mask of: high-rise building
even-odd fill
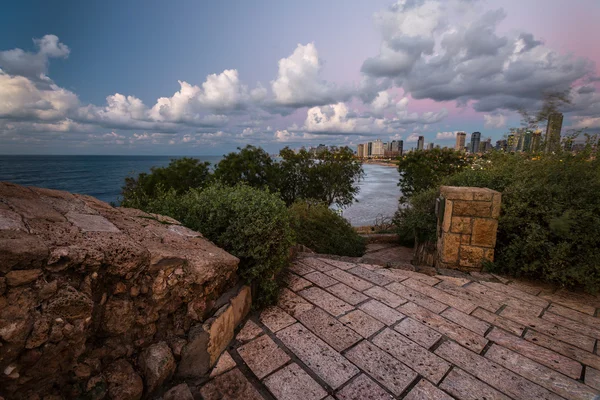
[[[496,143],[495,149],[499,151],[506,151],[508,146],[507,141],[508,140],[498,140]]]
[[[427,148],[427,150],[433,150],[434,148],[434,143],[428,143]]]
[[[373,142],[368,142],[367,145],[367,152],[366,156],[369,157],[373,156],[372,155],[372,152]]]
[[[392,158],[401,156],[402,145],[402,141],[399,141],[393,140],[389,142],[388,141],[385,152],[385,157],[389,157]]]
[[[480,148],[481,134],[480,132],[473,132],[471,135],[471,152],[474,153],[478,153],[480,152]]]
[[[384,144],[380,139],[378,139],[374,142],[372,142],[372,151],[371,156],[374,157],[383,157],[385,153],[385,149]]]
[[[563,117],[563,113],[553,113],[549,115],[548,120],[546,131],[546,151],[553,152],[559,150],[560,146]]]
[[[466,139],[466,133],[464,132],[457,132],[456,139],[455,151],[464,151]]]
[[[403,154],[403,140],[399,140],[398,142],[397,140],[397,144],[399,155],[400,156],[404,155]]]
[[[364,158],[365,156],[365,144],[358,144],[357,149],[357,156],[360,158]]]
[[[537,152],[541,150],[541,140],[542,132],[541,130],[537,130],[532,133],[531,150],[533,152]]]
[[[512,133],[507,136],[507,151],[511,152],[516,151],[517,145],[517,136],[513,133]]]
[[[523,146],[522,151],[526,152],[530,152],[532,149],[533,131],[529,130],[526,130],[523,135]]]
[[[424,136],[419,136],[418,139],[417,146],[417,150],[423,150],[424,148]]]
[[[482,144],[481,148],[481,152],[485,153],[488,152],[492,150],[491,138],[487,138]]]

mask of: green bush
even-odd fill
[[[432,188],[419,192],[410,198],[407,205],[399,207],[394,217],[393,222],[396,227],[396,231],[402,244],[408,246],[414,245],[415,241],[419,243],[430,242],[436,242],[436,232],[437,220],[435,214],[435,204],[438,193],[437,188]]]
[[[174,190],[164,192],[148,204],[147,211],[168,215],[178,220],[186,226],[201,233],[217,245],[240,259],[238,272],[241,278],[250,283],[254,283],[258,289],[253,300],[258,307],[273,303],[276,299],[277,287],[274,278],[288,263],[289,250],[293,242],[293,234],[290,224],[289,214],[284,202],[275,194],[245,185],[239,185],[232,187],[215,184],[201,190],[191,190],[182,196],[177,195]]]
[[[326,204],[307,201],[297,201],[289,208],[292,229],[294,230],[297,242],[306,246],[317,253],[356,257],[363,256],[365,249],[365,241],[352,227],[348,221],[330,209]]]
[[[137,208],[144,209],[153,198],[161,196],[163,193],[172,189],[177,193],[181,194],[192,188],[200,188],[205,186],[211,179],[210,168],[209,170],[210,163],[191,158],[182,158],[172,160],[167,167],[153,167],[150,173],[140,173],[137,178],[129,177],[125,178],[125,184],[122,188],[122,194],[121,205],[125,207]]]

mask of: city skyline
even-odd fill
[[[518,108],[538,109],[544,92],[572,87],[572,103],[564,108],[563,132],[581,127],[600,132],[599,55],[594,38],[599,36],[600,3],[590,0],[575,3],[564,0],[550,0],[541,8],[514,0],[490,2],[457,0],[383,1],[361,2],[350,6],[341,0],[295,3],[263,0],[251,5],[237,0],[218,3],[108,2],[89,4],[68,0],[52,8],[42,1],[26,0],[5,6],[0,16],[0,154],[119,154],[220,155],[250,143],[274,153],[284,146],[347,145],[353,147],[378,137],[402,140],[406,148],[433,143],[454,147],[457,131],[482,132],[482,136],[500,140],[511,126],[520,127]]]

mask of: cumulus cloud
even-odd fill
[[[387,78],[399,85],[415,99],[429,98],[438,101],[454,100],[463,106],[472,101],[474,109],[481,112],[490,112],[500,109],[515,110],[524,107],[535,105],[545,91],[564,90],[577,81],[593,74],[593,63],[586,59],[560,54],[547,47],[528,32],[504,35],[498,33],[498,25],[506,16],[502,9],[480,13],[471,2],[428,0],[415,1],[401,0],[375,17],[382,34],[382,42],[379,55],[366,60],[362,67],[363,73],[372,78]],[[457,7],[461,7],[461,16],[457,17]]]
[[[494,128],[502,128],[506,127],[506,116],[505,116],[501,114],[485,114],[483,115],[484,121],[484,127],[487,128],[493,129]]]
[[[438,132],[436,135],[436,139],[439,140],[448,140],[455,139],[456,137],[457,131],[453,131],[455,132]]]
[[[407,137],[406,140],[407,143],[416,143],[418,141],[419,135],[418,133],[413,133]]]
[[[346,98],[350,95],[344,90],[331,83],[327,82],[320,77],[320,72],[322,67],[317,50],[313,42],[305,45],[299,44],[292,54],[289,57],[280,59],[278,65],[279,66],[277,78],[271,82],[271,87],[277,103],[284,106],[299,107],[322,105],[332,103],[342,98]]]
[[[60,42],[58,37],[54,35],[46,35],[39,39],[32,39],[37,48],[37,52],[27,52],[18,48],[4,51],[0,51],[0,69],[10,75],[16,75],[28,77],[34,79],[41,79],[47,74],[48,58],[67,58],[71,50],[66,45]]]

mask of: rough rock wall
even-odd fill
[[[236,324],[248,311],[250,291],[246,288],[225,298],[221,295],[236,283],[237,259],[172,219],[131,209],[115,208],[92,197],[38,188],[29,188],[0,182],[0,395],[8,399],[33,399],[55,394],[58,398],[115,399],[136,399],[147,397],[173,375],[178,365],[185,363],[188,375],[191,367],[197,375],[207,371],[216,353],[222,350],[224,338],[218,331],[211,337],[212,321],[219,320],[219,315],[232,314],[228,325]],[[217,317],[210,317],[218,307]]]

